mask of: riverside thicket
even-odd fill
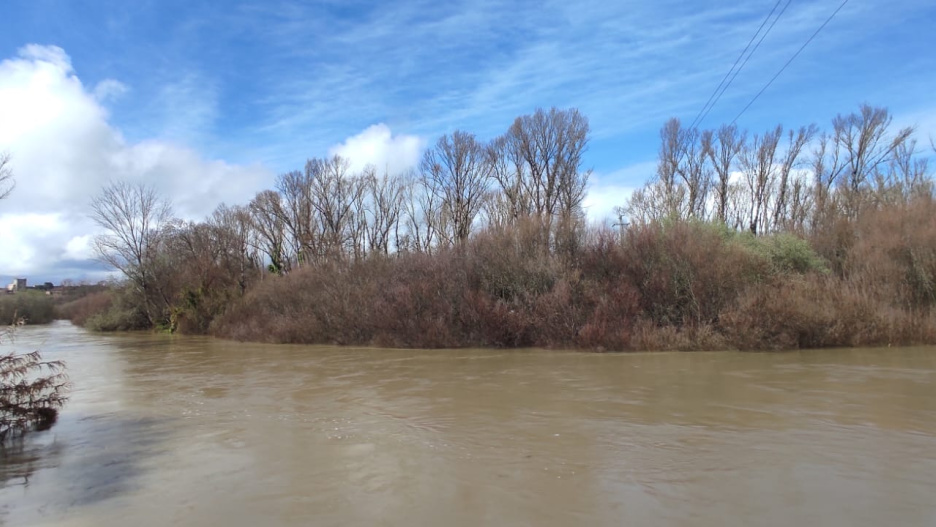
[[[203,223],[175,221],[167,203],[150,188],[117,183],[106,189],[94,203],[94,217],[109,233],[98,239],[99,254],[127,277],[121,286],[70,306],[88,326],[99,329],[160,328],[248,340],[428,347],[481,346],[540,346],[614,350],[643,349],[757,349],[936,342],[936,203],[926,156],[917,148],[911,129],[893,130],[887,110],[863,105],[856,113],[836,117],[826,133],[813,126],[751,134],[729,126],[709,131],[683,128],[677,119],[663,126],[657,173],[620,207],[616,224],[587,224],[583,204],[590,172],[582,166],[590,127],[577,110],[543,110],[517,118],[505,134],[486,143],[461,130],[443,137],[426,152],[417,173],[380,175],[373,167],[358,173],[342,158],[310,159],[303,170],[280,175],[275,190],[261,191],[247,206],[222,206]]]

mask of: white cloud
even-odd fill
[[[127,142],[119,131],[110,124],[107,110],[101,104],[102,100],[119,94],[125,87],[116,80],[103,81],[92,90],[87,89],[73,71],[69,57],[60,47],[29,45],[19,50],[17,57],[0,62],[0,152],[9,151],[16,187],[12,195],[0,203],[0,275],[30,273],[44,279],[81,278],[66,273],[94,270],[88,243],[97,229],[87,217],[89,201],[107,183],[118,180],[148,183],[174,202],[177,215],[187,219],[202,219],[221,202],[244,203],[257,191],[269,186],[273,175],[261,166],[241,166],[205,159],[192,149],[162,141]]]
[[[387,171],[392,174],[401,173],[417,167],[426,142],[418,136],[408,135],[393,135],[390,129],[386,124],[380,123],[369,127],[362,132],[347,139],[342,143],[329,148],[329,155],[339,155],[350,160],[352,169],[358,171],[369,165],[375,166],[379,172]]]
[[[66,243],[65,248],[64,257],[73,260],[88,260],[94,258],[94,251],[92,243],[93,236],[85,234],[73,237]]]
[[[635,189],[640,187],[654,174],[656,167],[656,162],[648,161],[633,164],[605,174],[592,174],[589,181],[589,186],[583,203],[588,219],[594,222],[609,220],[617,221],[617,217],[614,211],[615,207],[620,207],[626,205],[628,200]]]
[[[593,183],[589,188],[583,203],[588,219],[593,222],[599,222],[610,219],[617,220],[614,208],[626,205],[629,198],[635,189],[634,187],[615,184],[601,184]]]
[[[129,91],[129,88],[124,84],[114,79],[106,79],[99,82],[94,88],[93,93],[97,100],[103,102],[117,99]]]
[[[29,44],[18,50],[18,55],[22,58],[37,63],[46,63],[68,73],[72,71],[71,59],[61,47],[49,45]]]

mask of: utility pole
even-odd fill
[[[624,235],[625,229],[629,226],[629,222],[625,221],[623,213],[618,213],[618,222],[613,224],[612,223],[612,227],[618,227],[620,235],[620,243],[623,243],[624,239]]]

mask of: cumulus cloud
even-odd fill
[[[584,200],[583,204],[588,220],[594,222],[602,222],[608,220],[618,220],[615,212],[615,208],[625,206],[635,187],[613,184],[607,184],[605,185],[592,185],[589,189]]]
[[[116,180],[150,184],[175,203],[176,214],[187,219],[201,219],[222,202],[243,204],[257,191],[268,186],[273,176],[261,166],[241,166],[204,158],[192,149],[176,144],[156,140],[128,143],[117,128],[112,125],[101,101],[126,93],[127,87],[115,80],[106,80],[89,90],[73,71],[71,61],[65,51],[55,46],[30,45],[20,49],[16,57],[0,61],[0,152],[9,152],[16,186],[12,195],[0,204],[0,277],[29,273],[45,279],[82,278],[68,273],[101,273],[100,267],[91,261],[90,240],[97,231],[87,216],[90,199],[105,185]]]
[[[416,168],[425,147],[425,141],[418,136],[408,135],[393,135],[390,129],[386,124],[380,123],[369,127],[360,133],[348,138],[342,143],[330,148],[329,155],[338,155],[349,160],[353,170],[361,170],[368,165],[374,165],[379,172],[399,173]]]
[[[656,166],[655,162],[641,162],[604,174],[592,174],[584,201],[583,206],[590,221],[597,222],[608,220],[618,221],[614,209],[625,205],[633,191],[645,182],[654,173]]]

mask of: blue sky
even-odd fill
[[[601,217],[653,174],[660,125],[671,116],[692,121],[776,0],[687,2],[663,1],[506,2],[502,1],[297,2],[109,1],[6,0],[3,7],[4,30],[0,32],[0,87],[5,81],[8,115],[0,114],[0,150],[12,153],[18,181],[15,197],[0,204],[0,242],[8,247],[7,259],[0,255],[0,277],[30,272],[54,279],[94,272],[87,243],[94,228],[83,218],[89,197],[105,181],[124,177],[152,182],[172,197],[183,216],[205,215],[221,201],[244,203],[260,188],[271,188],[276,173],[300,167],[308,157],[339,153],[400,168],[413,164],[423,146],[444,133],[463,128],[486,140],[504,132],[515,117],[542,107],[578,107],[590,120],[593,135],[585,163],[595,170],[589,197],[592,217]],[[934,28],[936,7],[932,1],[851,0],[796,60],[737,122],[755,132],[776,125],[827,124],[835,114],[851,112],[864,102],[888,107],[900,125],[918,125],[923,142],[936,133]],[[793,1],[702,125],[710,128],[731,120],[840,4],[840,0]],[[23,109],[41,89],[15,89],[35,80],[46,65],[56,74],[39,108],[62,107],[38,127]],[[32,233],[27,214],[40,215],[57,234]],[[74,185],[71,201],[55,200],[52,193]],[[58,165],[41,165],[60,154]]]

